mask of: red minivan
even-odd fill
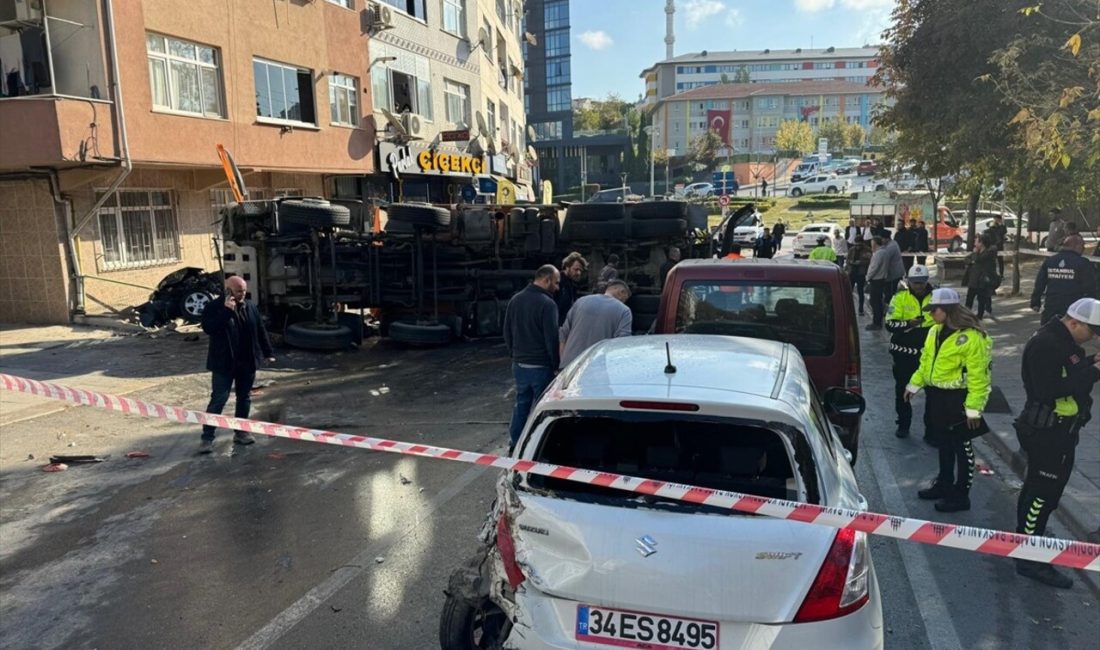
[[[791,261],[763,259],[722,260],[714,259],[697,259],[680,262],[668,273],[653,330],[658,334],[695,333],[754,337],[790,343],[800,351],[819,396],[833,386],[861,392],[860,346],[852,290],[847,275],[834,263],[823,261]],[[855,463],[860,427],[860,415],[830,413],[828,418],[839,427],[841,440]]]

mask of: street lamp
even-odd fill
[[[655,197],[655,149],[656,137],[660,132],[660,128],[654,125],[650,125],[644,128],[645,132],[651,137],[650,150],[650,197]],[[666,191],[667,193],[667,184]]]

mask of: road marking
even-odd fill
[[[896,544],[923,622],[929,647],[935,650],[956,650],[963,647],[944,599],[933,576],[932,570],[922,546],[910,544]],[[908,517],[908,512],[895,476],[881,452],[883,448],[867,450],[866,458],[870,461],[871,470],[889,512],[900,517]]]
[[[269,647],[348,584],[366,571],[375,567],[374,557],[389,555],[386,551],[418,527],[422,518],[436,511],[460,493],[472,482],[486,472],[487,466],[472,466],[431,499],[424,508],[417,512],[412,525],[389,533],[368,546],[345,565],[335,570],[330,577],[310,590],[238,646],[236,650],[261,650]]]

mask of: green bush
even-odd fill
[[[794,206],[804,209],[846,209],[850,207],[851,203],[850,197],[834,195],[815,195],[800,197]]]

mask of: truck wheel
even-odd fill
[[[623,219],[625,209],[624,204],[616,203],[595,203],[591,204],[575,204],[568,207],[566,214],[566,221],[585,222],[601,222],[614,221]]]
[[[439,636],[441,650],[474,650],[499,648],[510,632],[512,625],[506,614],[487,597],[482,598],[476,607],[458,597],[448,594],[441,614]]]
[[[803,192],[801,188],[795,188],[791,189],[790,194],[794,197],[798,197],[802,196]]]
[[[444,345],[450,342],[452,335],[452,327],[439,323],[421,323],[402,321],[396,321],[390,324],[388,333],[389,337],[395,341],[410,345],[425,346],[433,346]]]
[[[650,201],[633,205],[630,211],[631,217],[635,220],[687,219],[689,204],[683,201]]]
[[[177,308],[181,317],[187,322],[192,324],[201,322],[203,312],[209,303],[215,299],[214,295],[204,290],[187,290],[179,295],[177,302]]]
[[[294,323],[288,326],[284,333],[284,340],[291,346],[306,350],[325,351],[334,351],[348,349],[351,345],[354,338],[353,332],[346,326],[309,321],[305,322]]]
[[[316,227],[325,227],[346,226],[350,224],[350,210],[344,206],[334,205],[325,200],[313,199],[286,200],[279,204],[278,214],[281,221]]]
[[[435,228],[448,228],[451,223],[451,212],[447,209],[426,204],[408,203],[397,203],[390,205],[387,209],[387,215],[389,220],[403,223],[408,225]]]
[[[624,239],[626,235],[625,221],[621,220],[606,222],[571,222],[567,220],[561,234],[561,239],[565,241],[584,241],[603,240]]]

